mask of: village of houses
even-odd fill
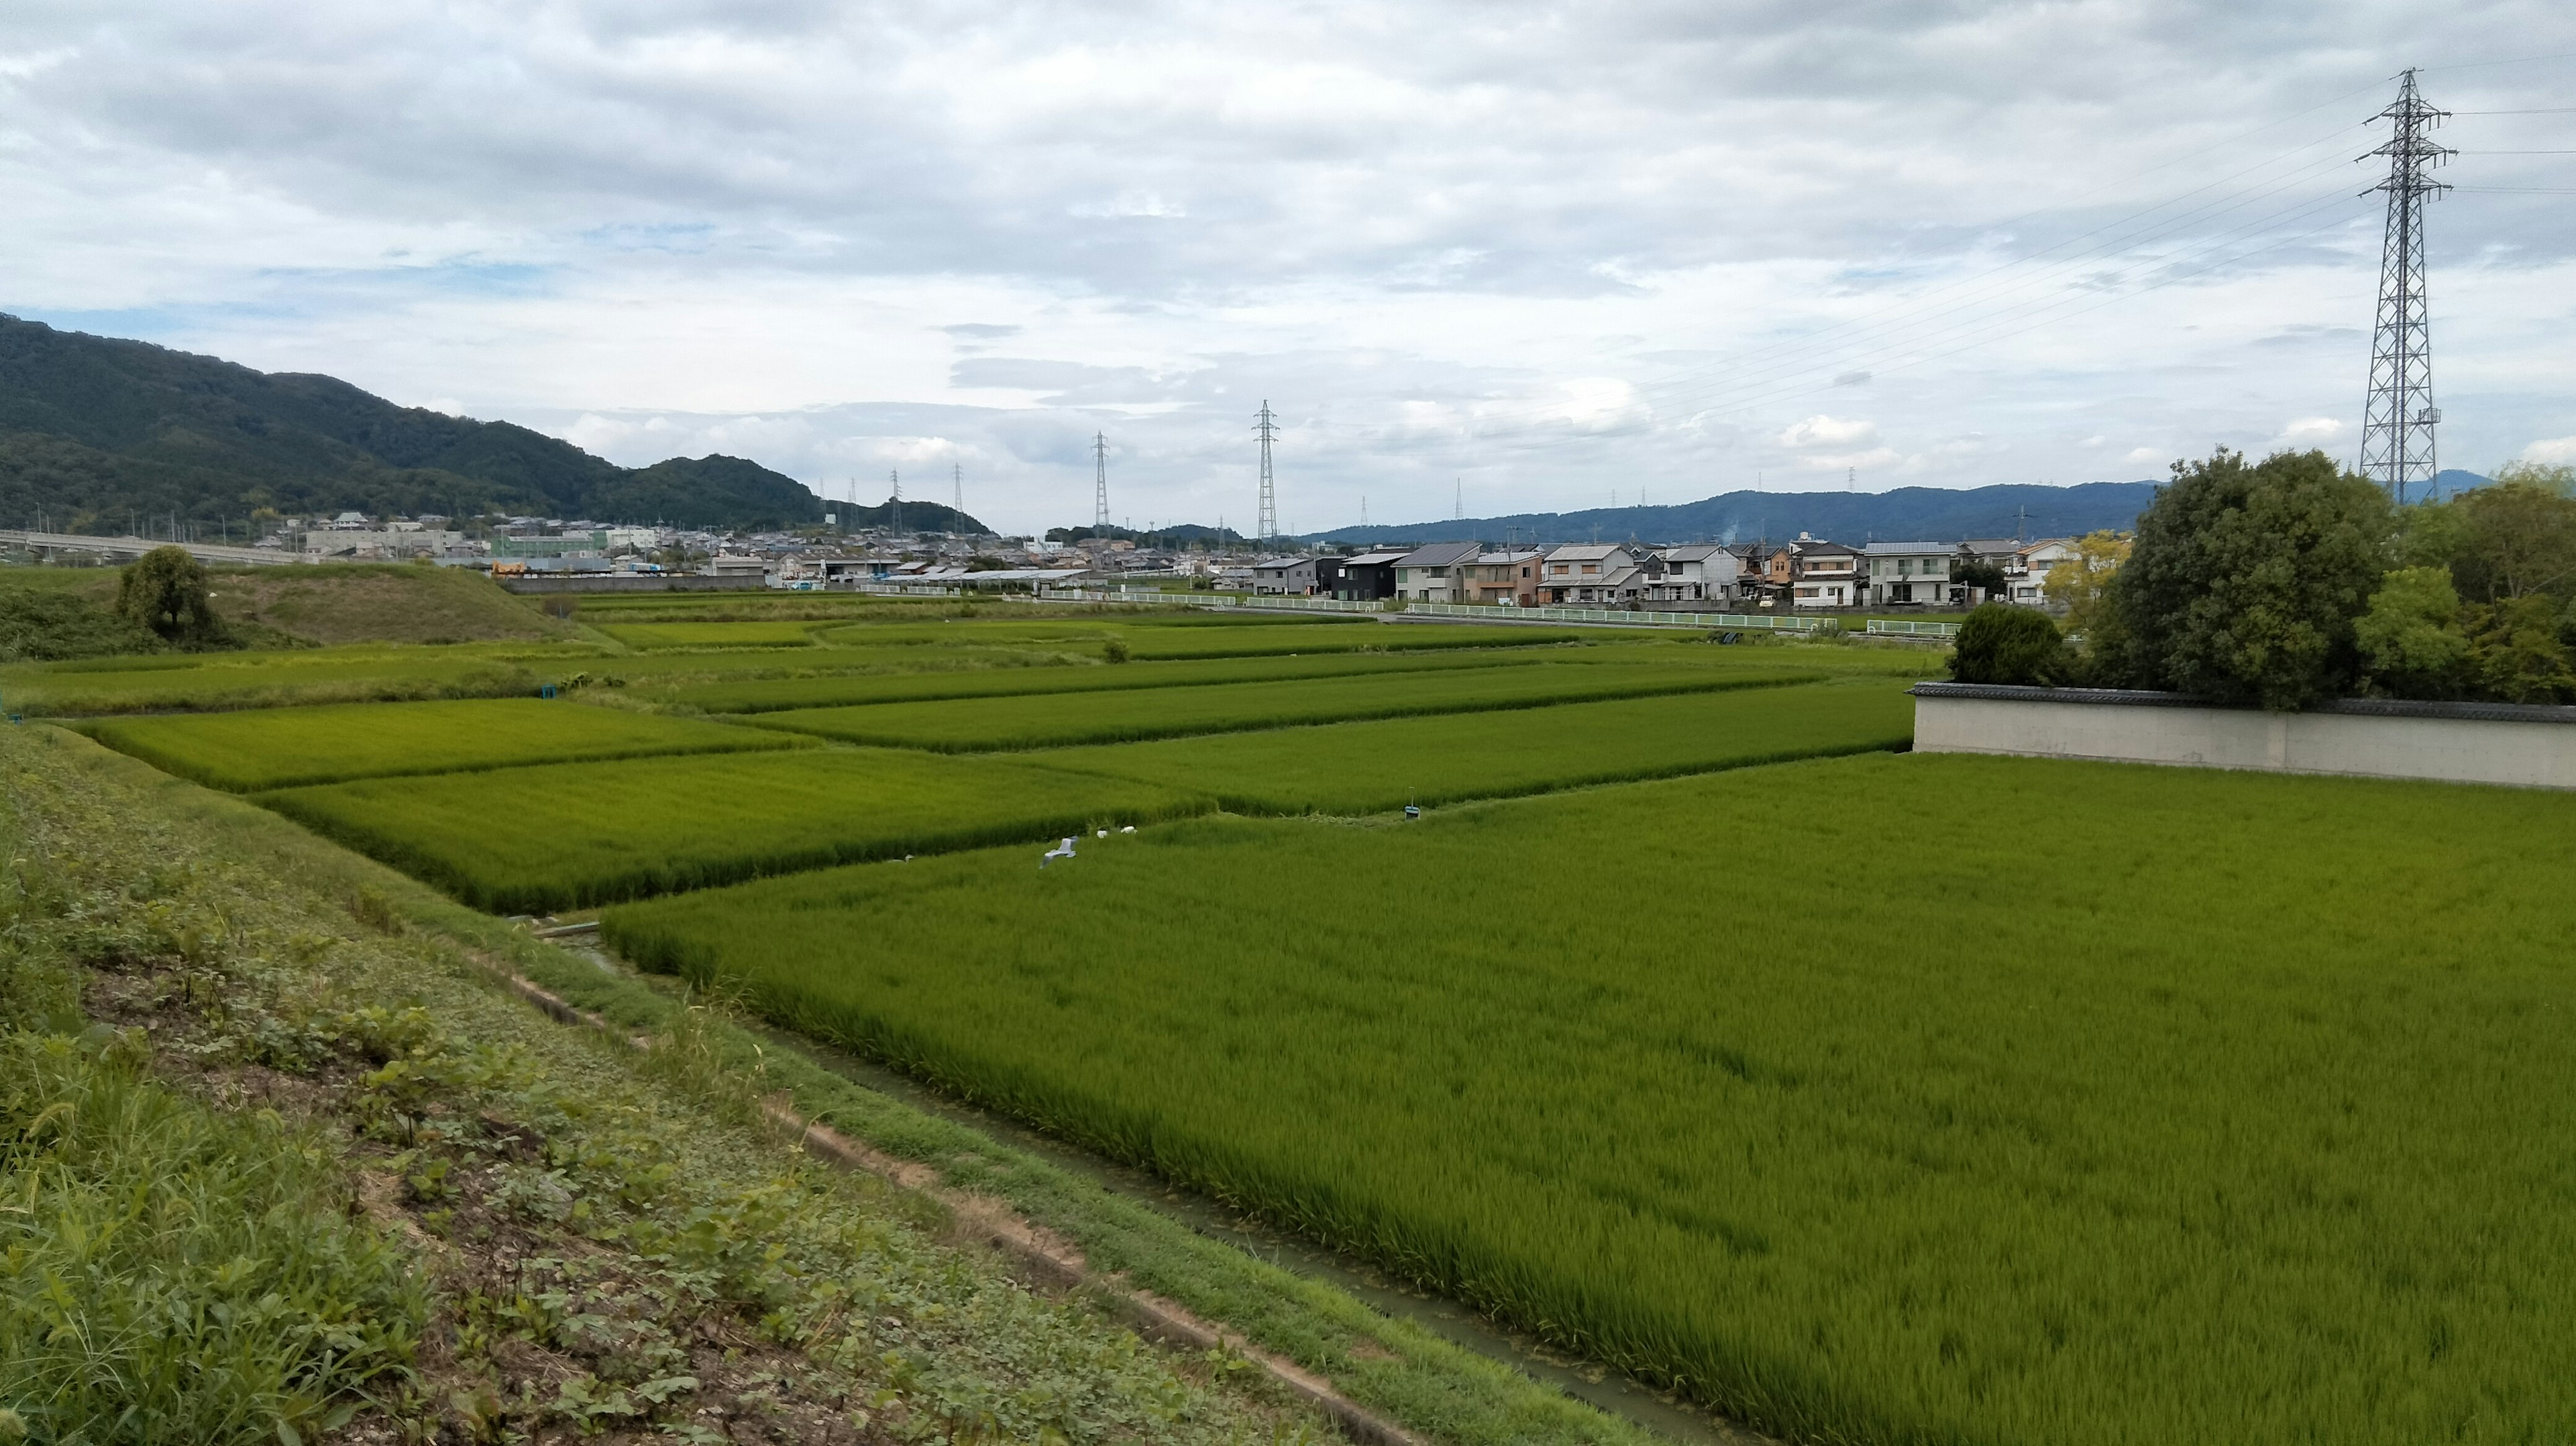
[[[1972,606],[1990,599],[2039,606],[2049,568],[2077,553],[2072,539],[1840,544],[1803,535],[1790,542],[1662,545],[1574,543],[1539,548],[1495,550],[1476,543],[1447,543],[1349,556],[1274,556],[1219,573],[1219,584],[1255,594],[1478,605],[1643,608],[1929,609]]]
[[[435,517],[381,522],[347,514],[279,528],[262,546],[353,560],[414,557],[511,576],[675,572],[722,578],[735,585],[825,589],[859,586],[1015,588],[1099,585],[1187,587],[1258,596],[1330,598],[1346,601],[1701,611],[1748,609],[1806,611],[1955,609],[1993,600],[2039,607],[2049,569],[2078,553],[2073,539],[1837,543],[1803,534],[1791,541],[1688,544],[1576,543],[1514,548],[1459,541],[1345,554],[1325,551],[1251,557],[1198,544],[1160,548],[1134,537],[1083,537],[1067,543],[1020,538],[796,532],[718,533],[516,517],[468,536]]]

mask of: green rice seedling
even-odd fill
[[[2576,1431],[2576,1375],[2566,1369],[2576,1265],[2576,1073],[2565,1062],[2576,977],[2565,965],[2576,795],[1959,755],[1874,755],[1439,811],[1415,824],[1207,818],[1112,837],[1041,873],[1022,849],[822,872],[610,910],[603,936],[630,958],[744,992],[772,1017],[1349,1250],[1566,1346],[1670,1384],[1787,1440],[2020,1445],[2551,1442]]]
[[[742,621],[620,622],[603,624],[599,630],[629,647],[644,650],[680,649],[804,647],[814,645],[813,623],[797,620]]]
[[[120,658],[0,669],[0,696],[11,710],[31,715],[68,716],[123,712],[260,707],[290,704],[531,695],[546,682],[590,667],[609,654],[600,646],[514,643],[353,647]]]
[[[1021,749],[1245,731],[1334,721],[1533,708],[1568,702],[1774,686],[1815,680],[1821,675],[1790,672],[1755,673],[1634,663],[1623,665],[1548,665],[1437,670],[1316,679],[1277,680],[1150,689],[818,708],[762,714],[746,720],[760,726],[851,742],[961,752]]]
[[[1342,723],[1129,744],[1052,749],[1030,755],[1032,761],[1071,770],[1161,783],[1211,795],[1233,811],[1272,814],[1315,812],[1357,814],[1633,779],[1675,776],[1780,760],[1907,747],[1912,737],[1912,700],[1898,683],[1863,679],[1792,687],[1564,704],[1511,711]]]
[[[1492,647],[1508,638],[1521,645],[1602,640],[1603,634],[1574,629],[1515,628],[1507,630],[1473,625],[1400,625],[1371,623],[1326,629],[1249,626],[1154,630],[1142,628],[1130,630],[1127,639],[1137,659],[1168,659],[1304,652],[1340,648],[1392,651]]]
[[[375,779],[259,794],[258,802],[494,913],[539,913],[831,864],[1056,837],[1082,830],[1205,812],[1207,800],[1164,786],[1055,770],[1015,760],[950,757],[913,751],[835,748],[549,765],[443,776]]]
[[[0,1407],[16,1430],[0,1438],[45,1441],[247,1443],[291,1442],[346,1423],[362,1391],[394,1385],[408,1370],[427,1312],[423,1283],[406,1251],[352,1216],[350,1191],[325,1140],[284,1128],[270,1112],[223,1115],[143,1077],[120,1050],[56,1035],[0,1033]]]
[[[313,707],[94,719],[79,726],[102,743],[168,771],[214,787],[245,792],[376,776],[434,774],[526,764],[761,749],[773,746],[777,735],[728,725],[593,707],[563,700],[511,699]]]
[[[649,694],[658,700],[713,713],[752,713],[796,709],[953,699],[1174,688],[1204,685],[1480,669],[1579,658],[1589,651],[1573,645],[1542,645],[1526,648],[1467,649],[1395,654],[1337,653],[1140,663],[1123,666],[989,667],[680,685]]]

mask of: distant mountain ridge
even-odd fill
[[[40,509],[56,530],[107,532],[172,516],[208,525],[265,507],[290,516],[356,510],[374,515],[497,512],[710,528],[769,528],[820,524],[824,501],[803,484],[748,460],[717,455],[624,468],[528,428],[399,406],[332,377],[268,372],[141,342],[97,337],[0,314],[0,525],[32,526]],[[917,503],[925,522],[949,509]]]
[[[1299,539],[1304,542],[1349,545],[1469,541],[1678,543],[1794,540],[1801,534],[1851,545],[1874,541],[1936,541],[2073,536],[2097,530],[2129,530],[2162,483],[2141,480],[2068,485],[2002,484],[1970,489],[1900,488],[1881,493],[1737,491],[1681,504],[1521,514],[1326,530]],[[2436,475],[2436,491],[2445,497],[2487,482],[2481,475],[2454,469]]]

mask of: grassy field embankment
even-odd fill
[[[757,1096],[781,1086],[865,1112],[809,1064],[756,1052],[732,1026],[469,914],[241,802],[165,778],[66,734],[0,731],[0,835],[14,861],[0,922],[0,1437],[104,1446],[520,1440],[882,1442],[904,1440],[1312,1442],[1327,1428],[1229,1361],[1152,1349],[1083,1296],[1032,1292],[988,1253],[955,1244],[940,1206],[807,1160],[764,1123]],[[549,1021],[490,982],[493,962],[581,984],[655,1046],[642,1052]],[[1412,1377],[1509,1393],[1471,1372]],[[1625,1439],[1560,1430],[1561,1442]]]
[[[1021,1285],[933,1200],[815,1167],[766,1124],[772,1104],[824,1121],[971,1200],[974,1222],[1009,1209],[1078,1251],[1096,1278],[1155,1293],[1282,1355],[1425,1441],[1467,1446],[1649,1446],[1646,1433],[973,1129],[860,1087],[708,1006],[543,943],[237,799],[169,778],[66,732],[0,729],[0,829],[16,887],[0,900],[0,1200],[0,1254],[22,1269],[0,1281],[0,1406],[37,1441],[250,1443],[445,1440],[1137,1441],[1295,1446],[1330,1434],[1235,1353],[1154,1350],[1106,1315],[1092,1287],[1057,1295]],[[553,1023],[492,982],[495,968],[530,978],[652,1048]]]
[[[1879,755],[1463,808],[1416,823],[1199,819],[1083,845],[1078,858],[1040,873],[1021,849],[822,872],[610,910],[605,935],[627,956],[747,991],[772,1017],[1349,1248],[1581,1351],[1628,1366],[1792,1438],[1863,1443],[2497,1443],[2557,1440],[2576,1430],[2576,1378],[2564,1370],[2576,1260],[2576,1073],[2564,1065],[2576,797],[2538,792],[1954,756]],[[1744,849],[1749,820],[1792,846]]]

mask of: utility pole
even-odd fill
[[[1106,454],[1105,433],[1095,433],[1095,534],[1105,535],[1111,526],[1106,479]]]
[[[1276,538],[1278,532],[1272,452],[1276,431],[1275,416],[1264,399],[1257,417],[1256,433],[1259,439],[1259,493],[1256,529],[1256,542],[1265,544]]]
[[[2392,122],[2391,139],[2358,159],[2388,158],[2388,177],[2361,194],[2382,193],[2387,197],[2382,266],[2371,371],[2361,443],[2361,474],[2382,484],[2402,506],[2409,481],[2431,483],[2438,470],[2434,429],[2441,415],[2433,400],[2423,221],[2425,200],[2451,187],[2429,179],[2426,173],[2456,153],[2429,140],[2428,132],[2449,116],[2420,98],[2414,67],[2403,72],[2399,97],[2374,118]]]

